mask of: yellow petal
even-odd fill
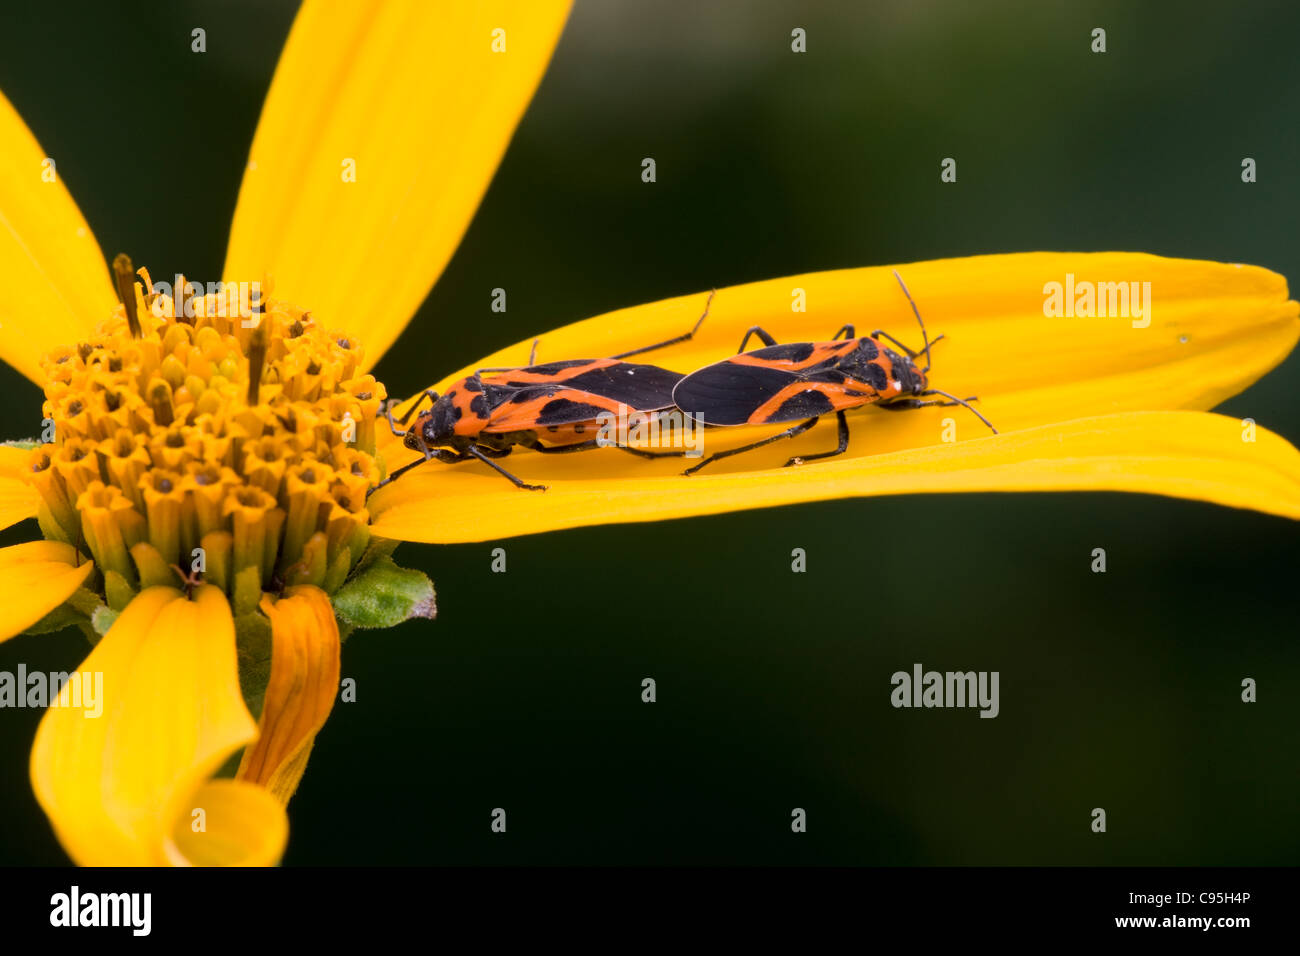
[[[386,509],[371,528],[375,536],[435,543],[469,542],[587,525],[658,520],[845,497],[916,493],[1014,491],[1126,491],[1167,495],[1300,518],[1300,453],[1281,437],[1259,428],[1254,442],[1244,441],[1241,421],[1204,412],[1130,412],[1057,423],[998,436],[874,455],[846,456],[792,469],[779,467],[792,451],[767,448],[753,454],[762,470],[715,475],[584,479],[576,464],[545,493],[519,492],[498,478],[496,488],[484,487],[479,476],[431,465],[412,472],[402,501]]]
[[[18,544],[0,550],[0,642],[22,632],[66,601],[88,577],[94,565],[84,557],[79,558],[72,546],[58,542],[42,540]]]
[[[933,350],[932,384],[956,395],[979,395],[979,407],[1005,435],[1105,413],[1210,408],[1247,387],[1286,357],[1300,336],[1300,305],[1290,300],[1284,278],[1262,268],[1125,253],[1028,253],[925,262],[899,266],[932,336],[947,335]],[[830,421],[798,438],[717,463],[693,478],[680,477],[681,460],[643,461],[610,448],[561,457],[519,451],[503,463],[524,480],[551,486],[547,493],[520,493],[480,463],[422,466],[371,497],[375,534],[421,541],[481,540],[586,524],[710,513],[800,500],[874,493],[883,455],[945,444],[945,421],[959,442],[985,439],[990,433],[964,408],[934,408],[897,413],[868,408],[850,412],[851,442],[844,458],[770,472],[792,456],[833,449],[835,426]],[[889,266],[797,276],[719,290],[705,323],[693,340],[636,359],[687,372],[732,354],[750,325],[761,325],[783,342],[825,340],[848,322],[862,335],[880,328],[919,348],[921,335]],[[706,296],[698,294],[614,313],[543,334],[537,361],[607,355],[686,332],[700,313]],[[1068,274],[1077,282],[1151,282],[1150,318],[1049,317],[1044,314],[1045,284],[1065,281]],[[704,454],[737,446],[781,430],[745,427],[704,431]],[[435,389],[479,367],[525,364],[531,343],[527,339],[448,376]],[[396,439],[384,437],[381,447],[390,469],[415,457]],[[730,476],[735,480],[716,496],[697,483]],[[569,512],[556,503],[571,493],[585,498]],[[790,311],[802,291],[808,312]],[[854,477],[832,481],[849,466]],[[1012,454],[1011,442],[994,444]],[[1133,451],[1115,446],[1120,458]]]
[[[392,0],[372,5],[339,0],[303,4],[281,57],[254,140],[233,223],[225,273],[228,281],[260,281],[266,272],[275,278],[275,294],[309,309],[332,327],[355,330],[363,339],[369,365],[378,360],[420,305],[458,244],[543,73],[567,16],[568,0],[478,0],[472,3],[435,3],[424,0]],[[505,52],[493,52],[494,30],[504,30]]]
[[[24,449],[0,446],[0,529],[6,528],[23,520],[36,516],[40,500],[39,493],[24,479],[31,452]]]
[[[288,822],[281,803],[267,789],[240,781],[216,779],[201,786],[191,801],[205,812],[205,828],[196,832],[191,816],[179,816],[166,849],[167,861],[176,866],[272,866],[279,862],[287,842]]]
[[[298,786],[316,735],[327,719],[339,689],[340,642],[336,619],[328,595],[314,586],[289,587],[279,602],[264,596],[261,606],[271,621],[273,646],[271,671],[256,743],[246,750],[236,777],[265,787],[282,804],[286,804]]]
[[[922,340],[915,318],[892,273],[896,268],[907,283],[932,336],[947,335],[933,350],[932,384],[957,395],[979,394],[982,408],[1001,430],[1115,411],[1169,408],[1208,409],[1242,390],[1280,362],[1300,339],[1300,303],[1290,300],[1285,277],[1259,267],[1129,253],[1022,253],[962,258],[807,274],[718,289],[707,319],[693,340],[634,358],[687,373],[733,354],[749,326],[761,325],[780,342],[826,341],[843,325],[853,323],[860,336],[880,328],[918,349]],[[541,334],[537,362],[609,355],[689,332],[708,296],[700,293],[613,312]],[[1044,315],[1044,284],[1064,281],[1067,274],[1089,282],[1150,281],[1154,308],[1149,327],[1134,328],[1135,318],[1050,318]],[[436,390],[478,368],[526,364],[532,336],[453,373],[434,386]],[[792,312],[795,292],[805,293],[807,312]],[[918,439],[938,440],[929,426]],[[752,338],[747,349],[762,345]]]
[[[30,762],[34,791],[68,854],[80,865],[158,865],[173,861],[187,846],[195,862],[245,863],[226,854],[248,852],[252,863],[267,861],[266,838],[285,831],[266,816],[284,813],[273,801],[244,800],[237,814],[230,793],[203,787],[228,756],[255,736],[256,727],[243,702],[238,681],[233,620],[224,595],[213,586],[201,586],[190,600],[171,588],[148,588],[132,601],[82,665],[81,671],[102,675],[102,714],[68,706],[67,690],[41,720]]]
[[[64,175],[72,171],[42,149],[10,102],[0,93],[0,358],[40,385],[43,381],[38,360],[55,346],[73,344],[109,315],[116,302],[106,265],[93,235],[63,182]]]

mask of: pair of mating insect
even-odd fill
[[[793,437],[815,426],[823,414],[836,413],[839,445],[831,451],[789,459],[787,466],[844,454],[850,438],[846,410],[870,404],[892,410],[957,404],[969,409],[996,433],[996,429],[969,402],[929,386],[930,348],[944,336],[929,340],[921,315],[900,276],[894,272],[922,330],[923,348],[914,351],[880,329],[858,339],[853,325],[845,325],[827,342],[781,344],[757,325],[747,330],[736,355],[685,375],[655,366],[622,360],[691,339],[707,317],[713,293],[692,330],[675,338],[602,359],[580,359],[535,365],[536,341],[526,368],[484,368],[452,384],[442,396],[429,390],[396,422],[387,410],[389,428],[425,457],[394,471],[385,483],[431,458],[446,463],[480,459],[523,490],[545,490],[545,486],[527,484],[495,462],[517,446],[552,455],[596,448],[602,443],[592,437],[603,414],[651,415],[680,408],[709,426],[798,423],[773,436],[714,454],[683,472],[689,476],[714,461]],[[645,457],[682,457],[684,451],[656,452],[616,444],[623,451]],[[407,431],[398,431],[427,400],[432,402]],[[765,345],[747,353],[744,347],[756,335]],[[901,349],[902,354],[885,346],[884,339]]]

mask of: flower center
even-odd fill
[[[375,450],[375,418],[387,393],[381,383],[360,371],[364,352],[354,336],[328,329],[304,310],[280,300],[250,301],[236,287],[191,297],[183,278],[172,297],[158,293],[143,268],[138,283],[125,256],[115,263],[123,304],[86,340],[57,350],[44,358],[46,442],[32,451],[29,478],[42,497],[39,520],[44,536],[74,545],[94,556],[110,605],[119,604],[141,587],[204,580],[224,588],[239,610],[254,608],[261,592],[304,583],[335,591],[360,559],[369,539],[366,491],[382,477]]]

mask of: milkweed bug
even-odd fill
[[[673,389],[673,402],[684,412],[698,414],[706,425],[774,424],[799,421],[797,425],[762,440],[714,454],[684,472],[687,476],[716,460],[749,451],[786,438],[793,438],[817,424],[821,415],[834,411],[838,422],[838,444],[835,450],[788,459],[786,467],[845,453],[850,436],[845,410],[869,404],[892,410],[909,409],[935,405],[963,405],[997,434],[996,428],[966,400],[929,386],[930,350],[943,336],[930,341],[920,314],[900,275],[894,273],[920,325],[924,342],[922,350],[913,350],[880,329],[858,339],[853,325],[844,325],[828,342],[780,344],[758,325],[748,329],[735,356],[686,375]],[[767,346],[750,352],[743,351],[751,336],[757,336]],[[940,395],[947,400],[921,401],[922,396]],[[900,355],[882,342],[886,339],[905,353]],[[923,354],[926,366],[918,367],[915,360]]]
[[[387,416],[391,432],[404,438],[405,447],[422,452],[425,457],[395,470],[374,491],[431,458],[447,463],[476,459],[490,466],[522,490],[545,490],[546,486],[526,483],[492,460],[507,456],[516,445],[546,454],[566,453],[599,447],[595,435],[601,414],[651,415],[673,409],[672,390],[683,374],[647,364],[630,363],[621,360],[691,339],[706,318],[715,292],[710,293],[703,313],[690,331],[668,340],[601,359],[577,359],[535,365],[537,341],[533,343],[528,365],[520,368],[484,368],[452,384],[442,396],[430,389],[395,423],[389,406]],[[657,452],[617,445],[622,450],[643,457],[680,457],[683,452]],[[398,431],[427,400],[433,403],[406,431]]]

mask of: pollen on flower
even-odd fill
[[[85,341],[68,344],[45,357],[45,416],[55,423],[54,441],[32,450],[29,479],[43,499],[38,520],[46,537],[70,543],[93,556],[111,605],[144,586],[193,582],[195,572],[230,593],[237,606],[253,607],[263,590],[310,583],[331,592],[341,585],[369,542],[366,492],[382,478],[375,453],[375,421],[387,391],[362,369],[363,350],[355,338],[322,325],[308,312],[288,303],[267,298],[249,319],[235,296],[194,296],[179,311],[175,299],[155,294],[144,269],[141,285],[119,278],[119,285],[135,293],[134,309],[121,306]]]

